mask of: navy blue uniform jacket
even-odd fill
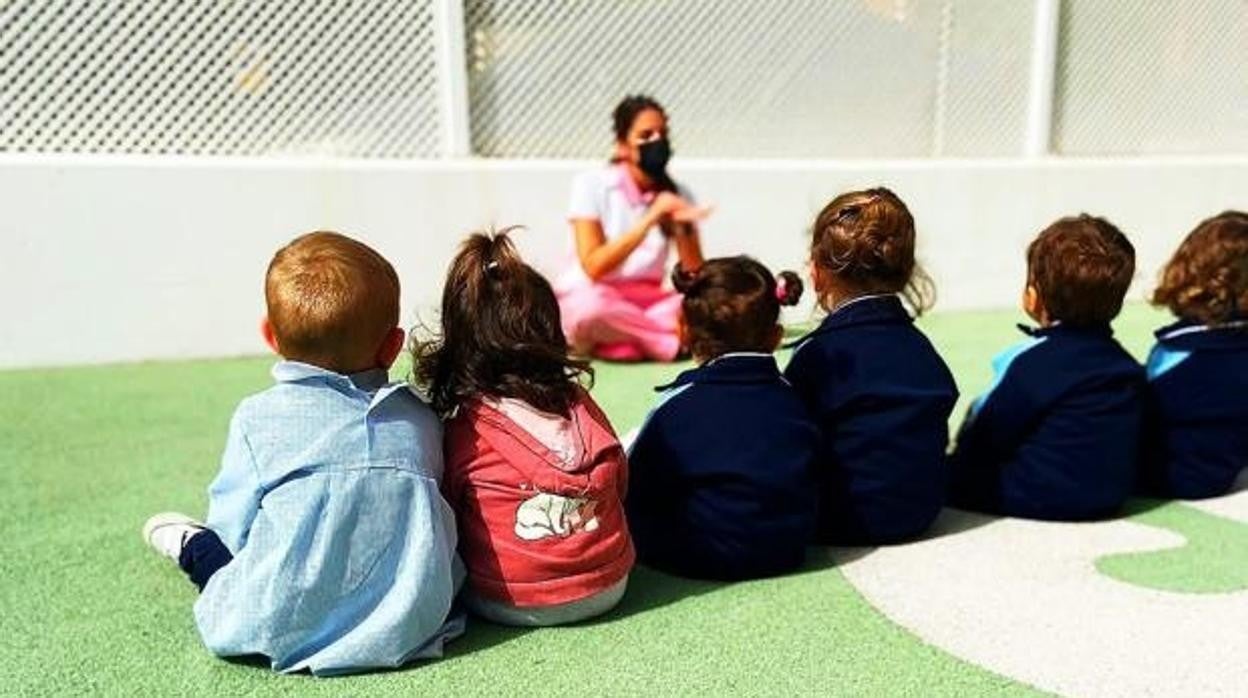
[[[826,317],[818,328],[800,340],[785,373],[819,425],[823,441],[816,470],[820,489],[818,540],[823,543],[861,545],[896,542],[920,535],[934,521],[944,503],[949,416],[959,395],[950,371],[895,295],[865,297],[849,303]]]
[[[639,559],[648,566],[686,576],[719,579],[739,579],[779,574],[801,565],[813,529],[816,503],[810,471],[819,436],[801,401],[780,374],[774,358],[770,354],[729,354],[682,374],[665,389],[660,405],[649,415],[629,452],[630,480],[625,509]]]
[[[1019,326],[1030,337],[994,358],[995,382],[988,392],[975,401],[959,434],[951,465],[951,504],[968,509],[1012,516],[1051,520],[1086,520],[1114,515],[1134,488],[1142,408],[1143,369],[1113,338],[1110,326],[1076,327],[1059,324],[1036,330]]]
[[[1148,387],[1145,393],[1145,430],[1142,444],[1140,490],[1146,494],[1165,497],[1201,498],[1226,494],[1248,463],[1248,320],[1215,327],[1180,322],[1157,331],[1158,342],[1150,355],[1148,365]]]

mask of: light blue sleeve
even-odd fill
[[[1046,337],[1031,337],[1012,346],[1001,352],[992,359],[992,366],[994,374],[993,380],[987,391],[973,400],[968,415],[972,419],[980,413],[989,399],[1001,386],[1011,366],[1015,361],[1027,351],[1045,342]]]
[[[262,491],[253,455],[237,410],[230,425],[220,471],[209,488],[209,506],[206,525],[217,534],[235,556],[245,544],[253,521],[259,508]]]
[[[1146,367],[1147,378],[1150,382],[1155,381],[1187,360],[1191,355],[1191,351],[1174,349],[1158,343],[1151,350],[1147,360]]]

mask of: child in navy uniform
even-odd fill
[[[817,216],[813,229],[811,264],[819,305],[829,313],[818,328],[799,341],[785,374],[809,407],[822,432],[823,446],[817,467],[820,508],[817,538],[822,543],[860,545],[888,543],[916,537],[931,525],[943,505],[946,480],[945,453],[948,441],[948,418],[959,395],[952,374],[925,336],[916,327],[898,295],[903,294],[917,313],[931,306],[931,283],[914,262],[915,229],[913,218],[903,202],[890,190],[879,188],[839,195]]]
[[[1108,221],[1086,215],[1061,219],[1043,230],[1027,250],[1028,278],[1023,297],[1024,310],[1042,327],[1024,330],[1029,338],[994,358],[995,381],[989,391],[974,402],[959,435],[952,459],[951,503],[959,507],[1005,515],[1052,520],[1087,520],[1117,513],[1131,491],[1134,481],[1141,412],[1142,368],[1113,338],[1110,322],[1119,312],[1134,271],[1134,249],[1125,236]]]
[[[1183,242],[1167,265],[1152,301],[1169,308],[1180,320],[1157,332],[1158,342],[1149,357],[1140,489],[1147,494],[1166,497],[1201,498],[1226,494],[1248,463],[1248,213],[1229,211],[1202,222]]]
[[[800,567],[813,529],[816,505],[810,471],[819,435],[797,395],[781,375],[772,353],[781,339],[782,329],[777,323],[780,306],[796,304],[802,289],[799,277],[784,271],[777,280],[761,263],[744,256],[710,260],[692,275],[676,270],[673,281],[683,295],[682,339],[699,366],[683,373],[667,387],[658,406],[645,421],[630,451],[630,485],[625,509],[640,560],[649,566],[685,576],[732,580],[776,575]]]

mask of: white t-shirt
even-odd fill
[[[655,195],[641,192],[621,164],[608,166],[581,173],[574,179],[567,214],[568,219],[594,219],[599,221],[606,239],[612,240],[626,233],[644,215]],[[603,277],[603,282],[640,281],[661,282],[665,276],[670,243],[658,225],[653,225],[640,245],[616,268]],[[562,289],[591,284],[578,259],[573,238],[568,266],[555,287]],[[683,186],[678,185],[678,194],[693,203],[692,194]]]

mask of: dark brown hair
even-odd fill
[[[268,267],[265,280],[267,316],[280,349],[285,357],[340,372],[360,369],[372,360],[389,331],[398,325],[400,287],[398,277],[390,263],[367,245],[335,232],[318,231],[298,237],[276,252]]]
[[[412,337],[416,381],[427,390],[433,409],[444,416],[451,414],[462,400],[480,396],[519,399],[540,410],[567,416],[580,394],[579,377],[593,378],[589,362],[571,359],[560,321],[560,310],[549,282],[520,258],[505,231],[472,234],[461,246],[450,267],[442,296],[440,337],[423,340]]]
[[[621,142],[625,141],[629,131],[638,115],[647,110],[654,110],[667,117],[665,110],[656,100],[649,96],[639,94],[627,96],[614,108],[612,115],[613,129],[616,141]]]
[[[1027,248],[1028,284],[1034,287],[1050,320],[1077,326],[1090,326],[1109,323],[1120,311],[1134,272],[1135,253],[1132,245],[1121,231],[1105,219],[1082,214],[1060,219],[1043,230]]]
[[[762,264],[747,255],[707,260],[696,272],[689,273],[677,266],[672,277],[675,288],[685,296],[682,303],[688,348],[697,358],[709,360],[727,353],[740,351],[769,352],[774,350],[775,332],[781,305],[796,305],[802,293],[803,285],[799,276],[789,270],[775,276]]]
[[[1152,303],[1169,308],[1179,318],[1212,326],[1245,317],[1248,312],[1248,213],[1229,210],[1203,221],[1185,238],[1164,269],[1160,284],[1153,294]]]
[[[931,280],[915,261],[915,224],[911,213],[898,196],[887,188],[879,187],[867,190],[847,192],[836,197],[819,213],[812,228],[811,262],[821,275],[827,275],[837,284],[857,295],[892,293],[901,294],[916,315],[931,309],[936,291]],[[829,311],[829,289],[816,286],[820,306]]]

